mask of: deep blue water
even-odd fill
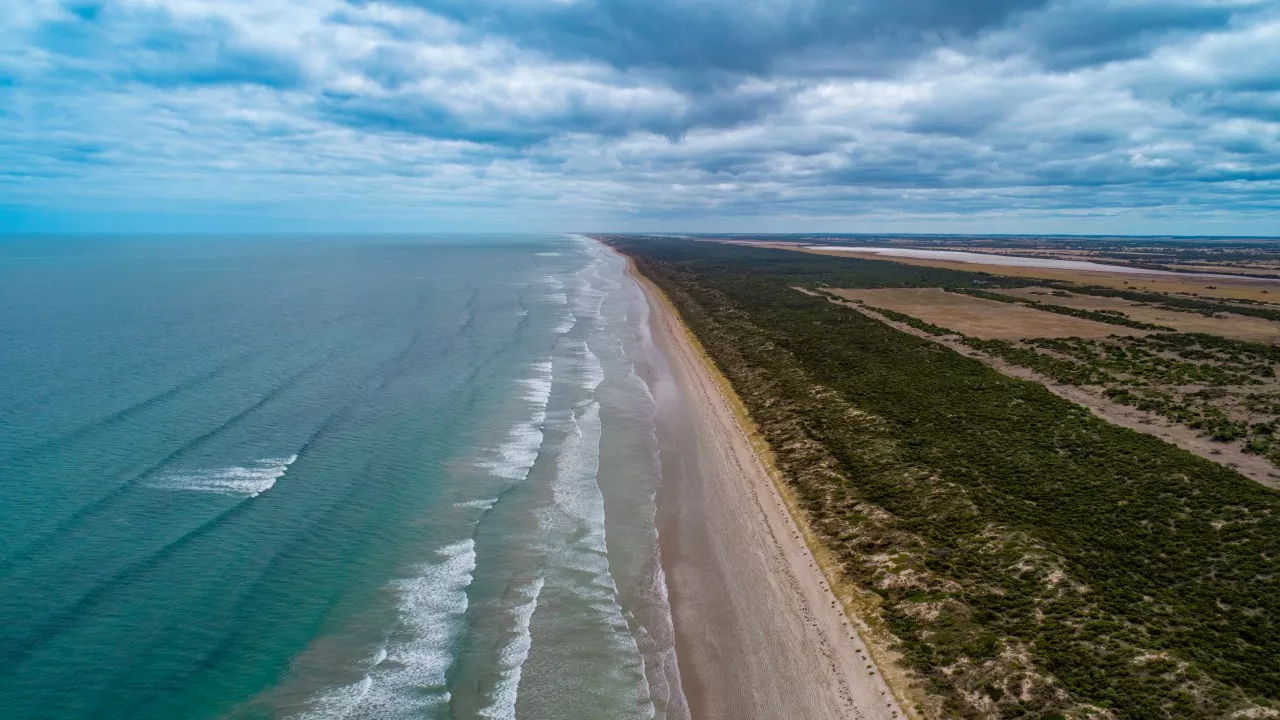
[[[652,402],[632,360],[644,345],[645,306],[614,255],[581,237],[467,237],[413,238],[127,238],[0,240],[0,708],[12,718],[677,717],[683,714],[652,522],[657,474]]]

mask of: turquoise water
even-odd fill
[[[617,257],[582,237],[541,236],[317,239],[49,239],[0,241],[0,708],[12,718],[615,718],[684,716],[653,519],[657,469],[652,400],[636,366],[648,351],[645,303]]]

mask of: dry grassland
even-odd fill
[[[850,300],[860,300],[871,306],[887,308],[954,331],[985,339],[1014,340],[1031,337],[1078,337],[1094,339],[1120,334],[1129,335],[1146,335],[1145,331],[1047,312],[1012,303],[1004,303],[945,291],[939,288],[891,288],[887,289],[828,289],[828,291]]]
[[[1205,298],[1240,299],[1275,303],[1280,301],[1280,281],[1240,277],[1203,277],[1072,270],[1053,268],[1017,267],[916,258],[892,257],[863,253],[806,249],[797,245],[774,243],[752,243],[758,247],[767,247],[827,256],[865,259],[988,274],[1009,277],[1043,279],[1114,288],[1191,295]]]
[[[1034,301],[1038,301],[1093,311],[1120,311],[1132,319],[1142,322],[1171,327],[1179,332],[1212,334],[1234,339],[1259,342],[1280,343],[1280,323],[1260,318],[1223,313],[1221,317],[1208,317],[1199,313],[1177,312],[1119,298],[1077,294],[1054,295],[1055,289],[1044,287],[1031,287],[1019,289],[1000,289],[1000,293]]]

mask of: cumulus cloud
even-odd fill
[[[317,222],[324,227],[391,229],[603,227],[724,229],[933,229],[1277,232],[1275,207],[1280,207],[1280,3],[1268,0],[1000,0],[975,4],[933,0],[278,0],[27,0],[0,19],[0,230],[6,218],[107,217],[114,213],[186,213],[208,226],[230,217]]]

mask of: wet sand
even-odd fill
[[[682,682],[693,720],[805,718],[811,720],[838,718],[890,719],[904,717],[823,576],[723,390],[717,372],[706,362],[669,304],[656,288],[630,270],[645,292],[650,310],[649,323],[655,347],[646,378],[658,404],[662,478],[658,499],[658,521],[662,558],[672,612]]]

